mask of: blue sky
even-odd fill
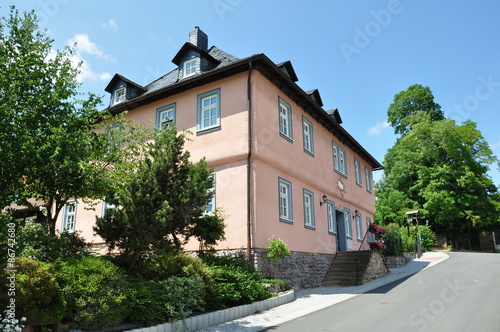
[[[103,89],[116,72],[140,84],[146,84],[175,68],[171,60],[188,38],[189,31],[198,25],[209,37],[209,44],[241,58],[263,52],[274,62],[291,61],[299,78],[298,85],[305,90],[319,89],[326,109],[339,108],[344,127],[381,163],[387,150],[393,145],[396,137],[386,122],[386,112],[395,94],[416,83],[429,86],[447,116],[460,123],[468,119],[475,121],[496,156],[500,155],[499,111],[500,103],[500,0],[443,0],[439,1],[421,0],[320,1],[202,0],[162,1],[70,0],[8,0],[3,3],[0,14],[6,15],[9,3],[21,10],[35,9],[41,25],[55,41],[54,47],[60,49],[69,43],[78,42],[76,59],[84,61],[82,79],[84,91],[105,95],[105,103],[110,99]],[[496,185],[500,186],[500,171],[492,165],[490,173]]]

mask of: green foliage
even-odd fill
[[[121,270],[109,261],[100,257],[88,256],[82,256],[82,257],[56,262],[57,272],[57,276],[66,301],[69,309],[66,313],[66,318],[76,323],[77,327],[84,329],[101,329],[115,325],[123,321],[127,313],[127,297],[129,294],[125,277]]]
[[[0,78],[0,119],[10,119],[0,123],[0,208],[9,205],[14,197],[24,205],[24,198],[35,198],[45,201],[50,208],[47,217],[50,234],[55,236],[55,223],[68,198],[103,198],[121,185],[121,178],[133,165],[133,156],[137,151],[134,141],[142,139],[138,132],[125,122],[111,121],[111,115],[100,112],[101,98],[92,94],[85,96],[77,91],[81,85],[78,81],[79,68],[73,68],[74,48],[67,47],[62,51],[54,51],[53,42],[44,31],[39,30],[37,18],[33,11],[21,14],[12,6],[9,18],[0,18]],[[106,130],[109,126],[127,127],[127,131],[121,131],[119,149],[108,149],[115,144],[117,134]]]
[[[399,92],[394,96],[394,100],[389,107],[387,113],[388,117],[388,121],[393,128],[396,134],[404,134],[411,130],[414,125],[420,122],[424,117],[432,121],[444,120],[444,115],[441,110],[441,106],[434,101],[434,97],[429,87],[424,87],[419,84],[414,84],[404,91]]]
[[[419,217],[428,220],[433,229],[445,233],[451,240],[456,234],[490,226],[499,220],[500,211],[497,203],[500,197],[497,189],[487,174],[490,164],[498,161],[474,123],[469,121],[457,126],[452,120],[441,120],[439,121],[423,121],[413,126],[386,154],[384,163],[385,179],[377,186],[376,219],[385,223],[396,222],[402,224],[405,218],[404,211],[419,209]]]
[[[207,298],[207,309],[217,310],[239,305],[248,304],[257,301],[263,300],[272,297],[272,293],[264,288],[262,276],[252,269],[250,269],[246,263],[227,256],[219,257],[214,256],[205,258],[210,267],[211,267],[215,284],[215,291],[212,297]]]
[[[393,255],[400,256],[404,250],[404,244],[400,232],[400,227],[396,224],[391,224],[386,227],[386,232],[381,236],[382,242],[386,245],[386,249],[384,251],[384,255]]]
[[[273,259],[271,260],[278,261],[279,259],[283,259],[291,255],[291,254],[287,246],[282,240],[274,236],[269,239],[269,242],[266,248],[268,250],[267,257]]]
[[[430,228],[430,227],[423,225],[419,225],[417,229],[418,234],[420,234],[422,246],[422,250],[425,251],[432,251],[437,245],[437,239],[435,234]]]
[[[144,157],[138,164],[137,171],[133,174],[121,193],[116,193],[114,203],[124,208],[109,211],[104,218],[99,218],[94,229],[106,242],[110,248],[118,248],[123,250],[123,255],[129,257],[132,268],[143,253],[150,251],[159,253],[181,248],[193,235],[207,244],[212,244],[223,238],[224,233],[222,219],[217,215],[205,214],[207,203],[212,194],[211,189],[213,184],[211,175],[206,162],[202,160],[195,164],[189,160],[190,153],[184,150],[185,134],[177,135],[177,128],[161,129],[146,148]]]
[[[54,237],[49,234],[45,225],[31,221],[27,221],[25,226],[19,227],[17,232],[18,248],[19,257],[28,257],[45,262],[52,262],[61,257],[70,257],[78,255],[86,254],[90,245],[80,236],[78,232],[72,233],[63,233]]]
[[[415,242],[418,238],[418,234],[420,234],[421,243],[422,247],[422,251],[432,251],[437,245],[437,241],[436,234],[432,231],[430,227],[425,225],[419,225],[418,227],[414,226],[410,226],[410,236],[408,236],[408,230],[405,226],[400,229],[401,238],[402,237],[405,250],[411,252],[415,250]]]
[[[407,227],[404,227],[400,228],[400,234],[402,239],[403,245],[403,251],[410,252],[414,252],[415,250],[415,243],[414,232],[412,231],[415,227],[410,227],[410,235],[408,235],[408,229]]]
[[[2,282],[0,286],[0,301],[2,308],[6,308],[9,298],[15,298],[16,308],[17,314],[32,319],[38,318],[43,322],[47,322],[54,319],[60,321],[63,316],[65,308],[65,302],[58,283],[55,277],[55,272],[53,266],[48,263],[44,263],[27,258],[16,258],[14,268],[15,274],[8,271],[2,271],[1,278]],[[12,276],[15,276],[15,287],[9,286],[12,281]]]
[[[128,320],[135,323],[153,325],[165,322],[173,322],[184,319],[193,312],[202,310],[204,303],[202,293],[204,285],[201,279],[196,277],[171,277],[160,281],[148,281],[141,279],[130,282],[130,295],[127,301],[129,309]]]

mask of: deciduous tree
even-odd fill
[[[77,90],[82,86],[77,79],[79,69],[74,67],[70,58],[74,51],[70,46],[58,52],[52,48],[53,41],[38,29],[36,15],[32,12],[20,14],[13,6],[9,17],[0,19],[0,129],[0,204],[2,208],[15,201],[25,201],[28,197],[43,200],[47,205],[49,232],[55,236],[55,223],[66,202],[70,199],[104,197],[119,181],[118,173],[124,175],[136,150],[133,146],[127,123],[112,121],[111,117],[98,109],[102,99],[92,94],[85,96]],[[123,129],[119,134],[117,130],[105,130],[111,125]],[[121,147],[115,144],[119,135]]]
[[[429,87],[425,87],[419,84],[415,84],[410,86],[407,90],[397,93],[387,112],[389,124],[393,127],[396,134],[405,134],[411,129],[413,125],[420,122],[424,114],[432,121],[442,120],[444,119],[444,115],[439,104],[434,101],[434,97]]]
[[[499,197],[498,190],[487,173],[490,164],[499,162],[472,120],[459,125],[450,119],[435,121],[424,121],[414,125],[387,153],[384,161],[385,177],[381,183],[377,184],[376,220],[386,222],[393,222],[397,217],[401,222],[405,211],[419,209],[419,215],[430,221],[433,228],[447,234],[452,238],[457,234],[475,229],[480,229],[493,223],[498,223],[500,212],[498,208]]]

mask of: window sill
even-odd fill
[[[305,225],[304,226],[305,228],[311,230],[316,230],[315,226]]]
[[[293,143],[293,138],[290,137],[280,132],[280,136],[282,137],[291,143]]]
[[[212,127],[208,128],[205,128],[197,131],[196,134],[197,135],[202,135],[211,132],[216,131],[221,129],[221,126],[219,125],[217,126]]]
[[[347,174],[345,174],[336,169],[334,169],[335,172],[345,178],[348,179],[348,178]]]
[[[291,225],[293,224],[293,220],[286,219],[282,218],[278,219],[280,220],[280,222],[286,223]]]
[[[315,157],[315,156],[314,152],[308,150],[304,148],[304,152],[305,152],[310,155],[310,156]]]

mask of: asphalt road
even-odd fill
[[[432,268],[424,270],[407,278],[400,280],[324,309],[266,330],[267,331],[305,332],[332,331],[339,332],[372,331],[465,331],[479,332],[500,331],[500,254],[478,253],[449,253],[450,258]]]

